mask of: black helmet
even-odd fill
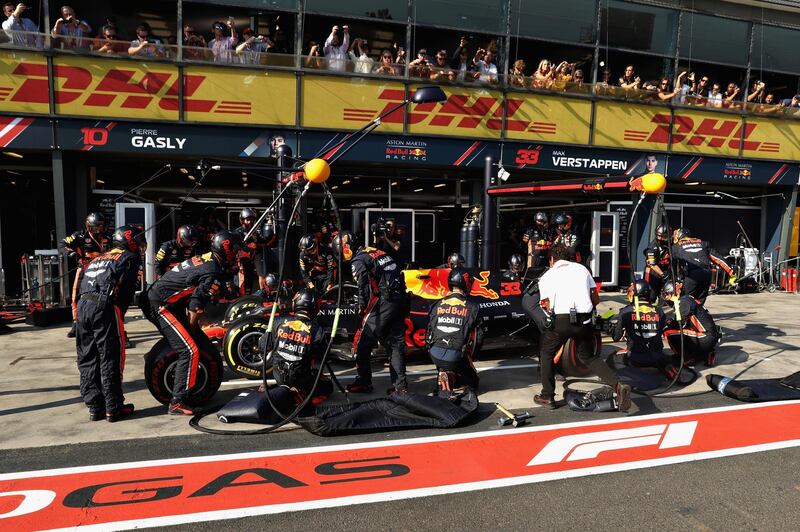
[[[457,288],[461,289],[466,295],[470,292],[472,284],[472,277],[467,269],[463,268],[453,268],[448,275],[448,286],[450,290]]]
[[[250,219],[250,223],[246,227],[249,229],[258,217],[254,209],[248,207],[244,207],[240,212],[239,217],[240,225],[245,226],[245,221]]]
[[[332,239],[331,245],[333,252],[337,258],[341,256],[344,261],[350,261],[353,257],[358,247],[357,239],[350,231],[342,231]]]
[[[316,236],[312,234],[307,234],[300,238],[298,245],[298,249],[301,256],[312,255],[318,250],[318,245]]]
[[[176,239],[179,245],[183,247],[195,247],[199,239],[199,234],[193,225],[183,225],[178,228]]]
[[[669,238],[669,227],[665,224],[659,224],[656,229],[656,236],[657,240],[662,241],[667,241]]]
[[[674,281],[666,281],[662,288],[662,297],[667,301],[671,301],[671,299],[676,293],[676,289]]]
[[[547,215],[543,212],[537,212],[535,216],[535,223],[538,225],[544,226],[548,226],[548,220]]]
[[[211,242],[211,250],[223,266],[233,266],[236,262],[242,244],[241,237],[237,234],[227,230],[223,230],[215,234]]]
[[[568,224],[568,220],[566,214],[562,213],[558,213],[555,217],[553,221],[553,224],[558,227],[565,226]]]
[[[652,302],[653,296],[651,288],[648,282],[642,279],[638,279],[629,287],[628,294],[629,301],[633,301],[635,297],[648,302]]]
[[[681,227],[673,231],[673,242],[676,243],[682,239],[691,237],[691,232],[686,228]]]
[[[447,266],[451,269],[464,266],[465,262],[464,258],[461,254],[457,252],[453,252],[448,256],[447,261]]]
[[[274,216],[270,213],[265,216],[264,221],[259,230],[260,236],[263,241],[269,243],[273,241],[276,237],[275,224]]]
[[[112,247],[126,250],[137,253],[146,249],[147,243],[142,229],[132,224],[127,224],[116,229],[112,236]]]
[[[93,233],[97,233],[101,232],[105,229],[105,225],[106,221],[105,216],[100,212],[92,212],[86,217],[85,221],[85,225],[88,230]]]
[[[265,283],[270,294],[271,293],[275,293],[278,289],[278,284],[279,280],[277,275],[274,273],[268,273],[265,277]]]
[[[292,309],[294,313],[305,312],[311,317],[315,316],[317,312],[317,298],[314,290],[305,288],[303,288],[294,295],[292,301]]]
[[[509,269],[513,272],[518,273],[522,272],[525,266],[523,257],[520,254],[516,253],[511,255],[509,259]]]

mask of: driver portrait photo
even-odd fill
[[[271,137],[269,141],[270,149],[270,155],[275,157],[277,149],[280,145],[285,144],[285,136],[278,134]]]
[[[658,164],[658,160],[656,154],[648,154],[645,158],[645,174],[653,173],[657,171]]]

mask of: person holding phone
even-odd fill
[[[92,32],[91,26],[85,21],[79,19],[76,14],[74,9],[70,6],[64,5],[61,9],[61,17],[56,22],[52,31],[52,36],[55,38],[62,48],[69,48],[71,49],[88,47],[89,40],[83,38]]]

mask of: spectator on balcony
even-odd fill
[[[430,74],[430,79],[436,81],[454,81],[456,78],[456,74],[450,67],[448,60],[447,52],[443,49],[438,51],[434,58],[434,60]]]
[[[373,69],[374,61],[369,55],[370,49],[366,39],[356,38],[353,41],[349,54],[350,59],[354,62],[354,72],[362,74],[367,74],[371,73]]]
[[[183,30],[183,58],[189,60],[206,60],[207,44],[205,38],[201,35],[197,33],[193,25],[189,24],[185,24]]]
[[[495,62],[495,53],[494,49],[490,48],[488,50],[478,49],[474,61],[478,69],[476,80],[481,83],[497,84],[498,80],[498,70]]]
[[[537,89],[549,89],[553,82],[555,74],[554,70],[548,59],[542,59],[536,71],[534,72],[531,87]]]
[[[428,78],[430,77],[431,69],[431,64],[428,58],[426,48],[423,48],[418,51],[417,57],[409,63],[409,74],[411,77]]]
[[[575,64],[562,61],[554,70],[552,89],[562,91],[566,90],[567,84],[572,81]]]
[[[276,26],[272,40],[274,45],[269,49],[270,53],[285,54],[290,54],[293,47],[290,46],[284,30],[278,26]],[[269,38],[269,33],[264,36]]]
[[[328,70],[338,71],[341,72],[346,71],[347,65],[347,54],[349,47],[350,39],[349,30],[349,26],[345,25],[341,27],[343,35],[340,39],[339,26],[333,26],[331,33],[325,41],[324,50],[324,54],[327,61]]]
[[[272,48],[273,42],[267,37],[255,34],[251,28],[247,27],[242,31],[243,41],[235,48],[235,52],[241,63],[246,64],[261,64],[261,53],[266,53]]]
[[[508,81],[509,85],[517,87],[525,87],[525,73],[526,65],[523,59],[519,59],[514,62],[510,71]]]
[[[56,22],[52,31],[52,36],[57,39],[57,43],[63,48],[83,48],[87,47],[89,43],[85,37],[92,32],[91,26],[85,21],[81,20],[77,17],[74,9],[69,6],[62,6],[60,11],[62,16]]]
[[[2,22],[2,27],[11,43],[18,46],[22,46],[42,48],[42,36],[38,34],[39,30],[38,26],[29,18],[21,16],[27,11],[27,6],[21,2],[15,6],[12,2],[3,4],[3,12],[6,19]]]
[[[723,96],[720,83],[714,83],[711,89],[707,95],[706,102],[707,107],[722,108]]]
[[[233,17],[228,17],[224,25],[221,21],[215,21],[212,25],[212,31],[215,37],[209,41],[208,48],[211,50],[214,62],[233,62],[234,49],[238,41],[238,36]],[[226,25],[231,35],[226,36]]]
[[[754,81],[751,92],[747,95],[746,99],[748,103],[760,103],[763,101],[765,93],[765,83],[757,79]]]
[[[734,83],[729,83],[727,89],[722,96],[722,102],[721,106],[724,108],[736,108],[740,107],[740,103],[735,101],[741,91],[741,89]]]
[[[590,89],[589,85],[585,84],[584,74],[582,69],[575,69],[572,82],[567,85],[567,91],[574,92],[587,93]]]
[[[641,80],[639,76],[635,74],[634,67],[633,65],[628,65],[626,68],[623,76],[619,78],[619,86],[624,89],[629,90],[636,90],[640,89],[641,85]]]
[[[374,68],[373,73],[380,74],[392,76],[398,75],[397,67],[392,63],[393,59],[392,53],[389,49],[384,49],[381,53],[380,61]]]
[[[399,47],[396,42],[392,46],[398,51],[396,52],[395,63],[398,65],[406,65],[406,52],[404,47],[400,46]]]
[[[455,72],[455,81],[460,82],[471,81],[474,77],[475,67],[474,63],[470,60],[467,48],[467,38],[463,36],[459,40],[459,45],[455,50],[451,60],[450,66]]]
[[[136,31],[137,38],[131,41],[128,51],[129,56],[162,58],[166,55],[162,44],[160,40],[151,36],[151,29],[148,23],[142,22],[137,26]]]
[[[313,40],[309,42],[309,52],[305,60],[305,67],[311,69],[322,69],[324,66],[324,60],[320,53],[320,47],[317,42]]]
[[[673,87],[671,87],[670,79],[666,77],[662,77],[659,82],[658,87],[657,99],[661,101],[669,101],[676,97],[679,94],[681,85],[684,77],[686,76],[686,72],[681,72]]]
[[[708,96],[710,92],[709,85],[709,77],[705,75],[700,76],[699,79],[692,73],[689,79],[691,86],[689,91],[687,101],[692,104],[697,105],[706,105]]]
[[[93,41],[91,47],[92,51],[96,53],[113,55],[124,54],[129,50],[124,41],[118,40],[117,28],[115,26],[106,24],[102,27],[101,32]]]

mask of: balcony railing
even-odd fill
[[[241,41],[236,46],[183,46],[154,40],[150,42],[111,40],[100,37],[54,36],[50,34],[5,30],[0,32],[0,49],[34,51],[39,51],[56,55],[77,55],[122,58],[138,61],[161,61],[170,63],[209,64],[232,67],[303,70],[350,77],[388,78],[400,81],[435,83],[458,86],[471,86],[495,90],[562,95],[579,98],[622,100],[634,103],[660,104],[677,108],[701,108],[780,118],[800,119],[800,97],[769,103],[743,102],[740,95],[737,100],[727,101],[722,97],[710,94],[703,96],[687,94],[686,90],[677,89],[674,95],[660,95],[656,89],[628,89],[601,82],[591,84],[570,77],[543,80],[514,73],[484,76],[473,70],[466,71],[432,64],[403,64],[372,58],[332,58],[316,55],[281,54],[270,52],[265,44],[257,40],[245,42]]]

